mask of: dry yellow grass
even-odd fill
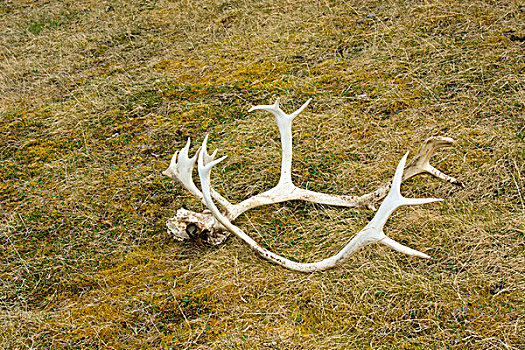
[[[525,88],[525,1],[116,1],[14,1],[0,2],[0,348],[7,349],[350,349],[525,349]],[[311,97],[314,101],[294,125],[294,180],[298,185],[338,194],[357,194],[372,190],[393,174],[395,165],[406,150],[416,151],[420,141],[434,134],[456,138],[457,146],[440,152],[433,163],[467,183],[464,190],[426,178],[416,178],[402,187],[407,196],[445,197],[446,202],[398,210],[387,226],[389,236],[434,256],[434,262],[412,259],[377,245],[364,248],[340,269],[307,275],[290,272],[261,260],[234,238],[218,248],[173,242],[165,233],[165,221],[181,206],[200,211],[202,206],[162,175],[174,150],[181,148],[188,136],[198,143],[208,131],[211,145],[230,157],[214,175],[214,186],[234,202],[272,186],[280,173],[274,160],[279,157],[278,131],[270,115],[246,112],[252,105],[272,102],[281,95],[284,109],[290,112]],[[330,255],[371,218],[372,212],[294,203],[250,211],[237,222],[272,250],[303,262]]]

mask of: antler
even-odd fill
[[[210,194],[225,210],[223,216],[231,222],[245,211],[259,206],[291,200],[303,200],[321,204],[350,207],[364,207],[376,210],[374,205],[386,196],[391,187],[391,180],[375,191],[361,196],[333,195],[306,190],[296,187],[292,182],[291,176],[292,154],[292,120],[307,107],[311,100],[306,101],[300,108],[291,114],[286,114],[279,106],[279,97],[273,105],[261,105],[253,107],[248,111],[264,110],[273,114],[276,119],[281,137],[282,152],[281,175],[278,184],[271,189],[233,205],[210,187]],[[169,220],[167,224],[169,231],[179,240],[197,237],[211,244],[221,243],[228,235],[225,231],[227,227],[211,213],[195,213],[180,208],[176,217]],[[454,139],[443,137],[432,137],[424,141],[418,154],[406,168],[402,175],[401,182],[419,174],[428,173],[444,181],[463,186],[460,181],[439,171],[429,164],[430,158],[437,149],[448,146],[454,143]],[[164,174],[178,181],[191,193],[206,204],[202,193],[194,185],[191,174],[196,158],[202,154],[204,165],[214,161],[216,151],[209,155],[205,147],[199,149],[192,158],[188,158],[189,140],[187,144],[181,151],[173,156],[170,166]],[[207,136],[202,144],[206,145]]]
[[[208,213],[196,213],[182,208],[177,211],[177,216],[167,221],[168,232],[171,232],[176,239],[181,240],[188,239],[201,240],[209,243],[215,245],[222,243],[229,235],[215,218]],[[198,156],[202,155],[206,162],[213,160],[218,150],[215,150],[210,156],[205,149],[199,148],[194,156],[190,158],[188,154],[190,143],[189,137],[186,146],[174,154],[171,160],[170,165],[163,173],[163,174],[180,183],[185,189],[204,203],[202,192],[195,185],[192,178],[193,167]],[[210,189],[212,196],[216,200],[229,212],[233,211],[233,205],[222,196],[214,190]],[[209,135],[206,135],[204,141],[206,143]]]
[[[300,263],[285,258],[266,249],[261,246],[239,228],[231,223],[226,216],[222,215],[212,200],[210,188],[210,174],[212,168],[227,157],[223,157],[206,163],[201,153],[198,160],[198,170],[205,202],[208,208],[217,220],[263,258],[288,269],[301,272],[309,272],[329,269],[340,265],[359,249],[374,242],[379,242],[405,254],[430,259],[428,255],[405,246],[391,239],[384,234],[383,228],[390,215],[399,207],[405,205],[411,205],[424,204],[443,200],[434,198],[422,199],[411,199],[403,197],[400,192],[400,186],[402,182],[403,171],[408,154],[407,152],[397,166],[390,191],[372,220],[345,246],[336,255],[314,263]],[[202,149],[206,148],[207,143],[203,142]]]

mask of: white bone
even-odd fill
[[[213,152],[210,156],[210,153],[209,155],[206,149],[203,149],[203,153],[204,159],[205,164],[206,164],[214,160],[216,156],[218,150],[213,151]],[[205,135],[204,144],[206,144],[208,139],[209,134],[207,134]],[[202,148],[198,149],[201,150]]]
[[[192,173],[194,165],[198,155],[199,150],[193,157],[189,158],[188,155],[190,144],[190,138],[188,138],[186,146],[174,154],[171,160],[170,165],[163,173],[165,175],[179,182],[185,189],[198,198],[202,201],[202,195],[201,191],[197,189],[192,179]]]
[[[384,244],[404,253],[430,259],[428,255],[404,246],[387,237],[383,231],[383,227],[392,213],[401,206],[423,204],[441,200],[432,198],[426,199],[408,199],[403,197],[400,192],[400,186],[402,181],[403,171],[408,154],[407,152],[397,167],[390,191],[372,220],[346,245],[335,255],[315,263],[301,263],[287,259],[268,250],[261,246],[239,228],[231,223],[218,209],[213,202],[210,189],[210,174],[213,167],[227,157],[223,157],[206,164],[201,152],[198,161],[198,170],[205,202],[208,208],[217,220],[263,258],[288,269],[301,272],[311,272],[329,269],[340,265],[359,249],[371,243],[383,241]],[[205,149],[205,143],[201,148]]]
[[[183,187],[200,200],[203,200],[201,191],[194,184],[192,177],[193,168],[196,160],[200,153],[202,153],[206,164],[215,158],[217,151],[216,149],[210,156],[205,148],[203,151],[200,147],[194,156],[190,158],[188,156],[190,144],[190,139],[189,137],[186,146],[174,154],[171,160],[170,165],[163,173],[165,175],[179,182]],[[233,210],[233,206],[221,195],[211,188],[212,194],[215,200],[216,200],[229,211]],[[183,233],[179,238],[186,238],[187,234]],[[206,134],[204,145],[209,137]],[[217,222],[213,227],[220,228]],[[173,223],[171,223],[171,227],[173,227]]]
[[[250,112],[256,110],[265,110],[271,113],[275,116],[281,137],[282,151],[281,178],[280,179],[279,184],[283,184],[283,187],[288,184],[292,183],[291,177],[292,155],[292,120],[296,117],[307,107],[311,100],[312,99],[307,100],[298,110],[289,115],[285,113],[279,106],[280,99],[278,97],[274,105],[261,105],[253,107],[248,111]]]
[[[230,203],[210,186],[211,197],[219,203],[225,210],[223,215],[230,223],[241,214],[248,210],[259,206],[291,200],[301,200],[330,205],[350,207],[364,207],[374,209],[374,205],[386,196],[392,186],[392,182],[388,182],[375,191],[361,196],[336,195],[320,193],[299,188],[294,185],[291,178],[292,154],[292,121],[307,107],[311,100],[306,101],[299,109],[290,114],[286,114],[279,106],[279,97],[273,105],[261,105],[253,107],[248,111],[264,110],[273,114],[276,119],[281,137],[282,152],[281,173],[279,181],[276,186],[269,190],[249,198],[235,205]],[[216,150],[210,156],[207,151],[207,145],[208,135],[206,135],[202,146],[192,158],[188,158],[189,141],[179,154],[175,153],[170,166],[164,173],[179,182],[191,193],[207,205],[200,190],[196,188],[191,177],[191,173],[197,156],[202,156],[203,165],[215,164]],[[224,241],[225,237],[223,231],[229,229],[210,213],[199,214],[187,211],[180,212],[168,222],[168,230],[178,239],[184,239],[189,236],[183,229],[188,223],[193,223],[206,232],[208,236],[205,241],[212,244]],[[410,163],[401,174],[400,182],[421,174],[428,173],[444,181],[463,186],[460,181],[439,171],[429,164],[430,158],[437,149],[451,145],[455,140],[444,137],[432,137],[424,141],[418,154]],[[425,254],[415,251],[389,239],[385,236],[381,243],[408,254],[427,257]],[[423,204],[420,200],[405,199],[399,195],[404,200],[403,205],[416,204]],[[405,156],[403,165],[407,162]]]

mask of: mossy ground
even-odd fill
[[[14,1],[0,3],[0,333],[1,349],[251,349],[255,348],[302,349],[445,349],[525,349],[525,1],[115,1]],[[434,256],[433,262],[410,258],[376,244],[365,248],[336,270],[306,275],[290,272],[261,260],[235,238],[216,248],[172,241],[165,232],[165,222],[180,207],[202,211],[202,205],[161,174],[174,151],[181,148],[190,136],[196,145],[209,132],[211,147],[230,157],[214,174],[214,187],[234,202],[271,187],[279,177],[279,136],[271,114],[246,112],[253,105],[271,103],[280,95],[285,111],[295,110],[309,97],[314,101],[294,123],[294,181],[300,186],[337,194],[361,194],[374,189],[393,174],[396,163],[407,150],[415,153],[421,140],[434,135],[455,137],[456,147],[440,151],[434,161],[440,169],[465,181],[465,190],[423,176],[403,185],[407,196],[444,197],[447,202],[398,210],[388,224],[387,233],[401,242]],[[333,208],[301,203],[288,203],[250,211],[237,222],[270,249],[302,262],[331,255],[373,216],[370,211]]]

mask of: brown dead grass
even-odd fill
[[[102,2],[11,1],[0,3],[0,214],[0,347],[4,349],[176,349],[180,348],[377,349],[525,349],[525,224],[525,88],[525,3],[521,1],[281,1],[164,1]],[[201,205],[160,174],[188,136],[197,144],[208,131],[211,145],[230,157],[214,175],[214,186],[234,202],[273,186],[278,177],[279,137],[271,115],[246,112],[251,105],[272,102],[281,95],[284,109],[290,112],[311,97],[314,101],[294,125],[294,181],[300,186],[333,193],[357,194],[372,190],[393,174],[394,166],[406,150],[416,152],[419,142],[432,135],[453,136],[458,145],[439,153],[434,162],[441,169],[464,180],[466,188],[461,190],[425,177],[412,180],[402,190],[409,196],[444,197],[447,202],[399,210],[388,223],[388,235],[435,257],[434,262],[412,259],[380,246],[371,246],[355,255],[341,269],[308,275],[289,272],[260,260],[234,238],[217,248],[174,242],[165,234],[164,222],[180,207],[201,211]],[[295,203],[256,209],[237,220],[239,224],[270,249],[303,262],[330,255],[371,218],[371,212]]]

